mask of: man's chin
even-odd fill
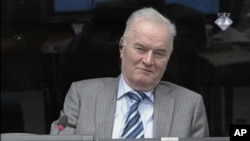
[[[136,83],[137,86],[140,87],[141,90],[145,90],[145,91],[149,90],[153,88],[152,83],[152,82],[146,79],[139,79],[141,80],[137,80]]]
[[[150,84],[148,83],[153,81],[150,81],[150,80],[149,76],[143,75],[143,76],[136,78],[136,82],[142,84]]]

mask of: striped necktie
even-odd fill
[[[130,108],[127,118],[125,122],[125,126],[123,130],[122,138],[144,138],[143,125],[140,114],[138,108],[139,103],[141,102],[144,97],[145,99],[145,94],[141,92],[133,93],[135,92],[128,92],[127,94],[129,98],[133,101],[133,103]]]

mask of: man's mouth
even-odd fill
[[[153,71],[148,69],[140,68],[139,69],[144,71],[147,72],[153,73]]]

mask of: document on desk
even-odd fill
[[[234,49],[236,50],[232,50],[223,52],[212,52],[202,53],[198,53],[199,56],[204,59],[210,63],[215,66],[230,65],[240,63],[245,63],[250,62],[250,51],[242,49]]]

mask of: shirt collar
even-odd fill
[[[117,98],[118,100],[123,97],[126,93],[130,91],[135,91],[125,82],[123,74],[121,74],[120,77],[119,83],[118,94]],[[150,90],[152,91],[143,91],[149,99],[153,102],[154,100],[154,96],[153,94],[154,90]]]

